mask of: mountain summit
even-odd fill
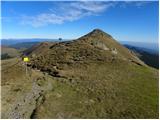
[[[100,29],[94,29],[94,30],[87,34],[88,35],[93,36],[102,35],[100,36],[105,36],[112,37],[112,36],[106,33]]]
[[[28,54],[32,56],[31,61],[31,66],[45,71],[49,69],[52,69],[51,65],[58,66],[56,67],[61,66],[62,68],[65,66],[69,66],[77,64],[95,62],[107,62],[111,64],[114,64],[114,62],[120,62],[118,63],[125,62],[129,64],[145,65],[142,61],[137,58],[133,53],[126,48],[124,47],[115,40],[108,34],[99,29],[94,29],[93,31],[83,36],[78,39],[71,41],[56,43],[42,43],[26,51],[26,54]]]

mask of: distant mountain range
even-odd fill
[[[150,43],[140,42],[136,42],[124,41],[119,42],[123,45],[127,45],[132,46],[143,49],[144,50],[150,53],[154,53],[159,54],[159,43]]]
[[[137,56],[148,65],[153,67],[159,69],[159,54],[157,52],[153,52],[152,50],[144,48],[132,46],[130,45],[123,45],[126,47],[136,53]]]
[[[33,46],[34,45],[38,44],[39,43],[41,42],[39,41],[35,42],[23,42],[10,45],[8,46],[10,47],[18,49],[27,49]]]
[[[29,41],[29,43],[33,42],[37,42],[50,41],[58,41],[58,39],[49,39],[45,38],[47,39],[43,38],[44,39],[40,38],[35,38],[31,39],[1,39],[1,44],[7,46],[14,45],[15,44],[19,44],[20,42],[20,44],[24,43],[28,43]]]

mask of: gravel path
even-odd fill
[[[48,90],[51,90],[52,88],[52,86],[51,86],[46,78],[47,77],[42,76],[38,77],[31,78],[33,77],[32,75],[27,79],[33,79],[32,88],[30,91],[19,98],[14,103],[7,111],[6,113],[3,113],[2,118],[17,119],[27,119],[31,118],[32,115],[38,104],[41,103],[43,99],[42,99],[44,96],[44,92]],[[42,80],[41,81],[46,83],[46,84],[42,86],[38,84],[38,80]],[[37,72],[39,71],[36,71],[36,73]],[[31,71],[34,71],[35,72],[34,70]],[[41,72],[40,74],[42,74]]]

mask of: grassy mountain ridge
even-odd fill
[[[18,61],[15,58],[8,61],[3,61],[2,68],[2,92],[6,94],[1,95],[3,99],[2,108],[2,118],[69,118],[158,118],[158,70],[150,67],[145,64],[134,54],[129,50],[118,43],[108,34],[98,29],[96,29],[90,33],[76,40],[57,43],[47,42],[41,43],[25,51],[25,54],[30,57],[30,61],[28,64],[29,74],[25,77],[25,66],[19,62],[11,69],[6,69]],[[27,97],[29,93],[30,97]]]
[[[54,66],[54,65],[58,67],[59,65],[61,66],[69,64],[70,65],[71,64],[95,61],[109,61],[111,62],[115,60],[123,60],[127,62],[130,62],[135,63],[141,65],[146,65],[140,60],[126,48],[122,46],[118,43],[110,36],[100,30],[95,30],[90,33],[76,40],[70,41],[71,42],[51,43],[46,42],[33,47],[24,53],[33,56],[37,56],[31,58],[31,64],[34,67],[42,68],[43,70],[47,69],[47,65],[50,70],[50,66]]]

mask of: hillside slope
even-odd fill
[[[21,55],[20,51],[17,50],[17,49],[10,47],[5,46],[1,46],[0,50],[1,48],[1,59],[6,59],[16,57]]]
[[[156,51],[156,53],[151,51],[150,49],[150,51],[143,48],[133,46],[129,45],[123,45],[126,47],[131,50],[135,53],[136,53],[137,56],[148,65],[153,67],[159,69],[159,55]]]
[[[90,33],[76,40],[70,42],[54,43],[42,43],[29,49],[26,53],[30,58],[30,62],[28,64],[28,69],[30,69],[30,75],[25,79],[25,68],[20,62],[11,69],[6,70],[10,65],[6,63],[9,61],[5,61],[2,65],[2,92],[5,94],[2,94],[3,101],[2,108],[2,118],[15,118],[17,117],[9,113],[15,113],[19,115],[17,118],[86,118],[158,118],[158,70],[152,68],[146,65],[131,52],[126,48],[117,43],[111,36],[104,32],[96,29]],[[25,97],[33,93],[34,93],[29,100]],[[35,84],[39,86],[37,89],[32,89]],[[11,111],[7,109],[12,106],[14,107]],[[14,60],[14,62],[11,61],[12,64],[18,60]],[[20,102],[21,104],[17,107]]]

